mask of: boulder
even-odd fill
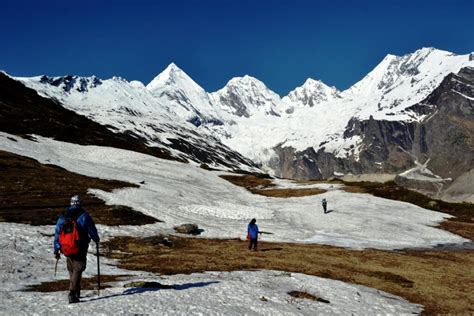
[[[174,227],[174,230],[179,233],[197,235],[199,235],[202,231],[198,226],[197,224],[184,224]]]

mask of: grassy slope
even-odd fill
[[[140,225],[158,222],[153,218],[133,210],[130,207],[107,205],[103,201],[87,193],[89,187],[108,191],[125,187],[137,187],[137,185],[120,181],[112,181],[89,177],[70,172],[57,166],[41,164],[35,160],[3,151],[0,151],[0,221],[39,225],[55,224],[59,214],[69,205],[69,200],[72,195],[78,194],[82,196],[85,208],[92,216],[96,223],[110,225]]]
[[[104,245],[106,255],[119,260],[119,267],[132,270],[142,270],[156,273],[171,274],[210,271],[221,271],[271,269],[302,273],[364,285],[386,291],[406,298],[411,301],[425,305],[427,313],[461,313],[474,312],[474,269],[468,268],[474,266],[473,251],[408,251],[396,252],[372,250],[358,251],[329,246],[280,243],[259,243],[259,252],[249,252],[246,242],[238,240],[218,240],[169,237],[173,242],[173,247],[166,247],[150,238],[144,239],[137,239],[129,237],[116,237]]]

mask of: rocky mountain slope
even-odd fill
[[[329,177],[334,174],[343,173],[379,173],[383,172],[398,173],[416,166],[418,162],[424,163],[424,168],[434,174],[432,179],[418,177],[398,182],[406,186],[439,196],[449,185],[452,179],[471,174],[474,164],[474,67],[464,67],[456,74],[449,74],[429,96],[420,102],[406,109],[406,113],[413,113],[413,116],[424,117],[419,121],[405,121],[377,120],[372,117],[366,120],[351,119],[343,135],[345,139],[360,138],[358,159],[336,157],[322,150],[316,151],[310,148],[299,153],[287,148],[279,148],[279,168],[290,177]]]
[[[70,76],[50,78],[45,76],[16,80],[0,72],[0,130],[6,132],[19,135],[34,134],[85,145],[111,146],[151,154],[158,157],[183,161],[193,161],[232,170],[255,170],[252,162],[224,145],[217,139],[204,130],[200,133],[196,132],[190,123],[178,121],[170,113],[163,110],[145,88],[134,82],[130,83],[120,78],[101,80],[95,77],[85,78]],[[25,83],[34,89],[27,88]]]

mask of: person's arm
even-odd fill
[[[54,254],[59,253],[61,246],[60,248],[59,237],[60,228],[63,222],[63,218],[61,217],[60,217],[57,222],[55,230],[54,243]]]
[[[94,222],[89,214],[86,214],[84,220],[85,221],[84,226],[86,229],[88,234],[94,242],[99,243],[100,239],[98,235],[97,229]]]

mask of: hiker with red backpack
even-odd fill
[[[81,201],[80,196],[76,195],[71,198],[70,205],[64,214],[59,217],[56,225],[54,243],[54,254],[56,259],[60,260],[60,252],[64,254],[67,258],[67,267],[70,279],[69,292],[68,298],[70,303],[75,303],[79,302],[81,286],[80,285],[82,274],[86,267],[86,260],[88,248],[91,239],[96,243],[98,249],[99,238],[95,224],[91,217],[81,206]]]

